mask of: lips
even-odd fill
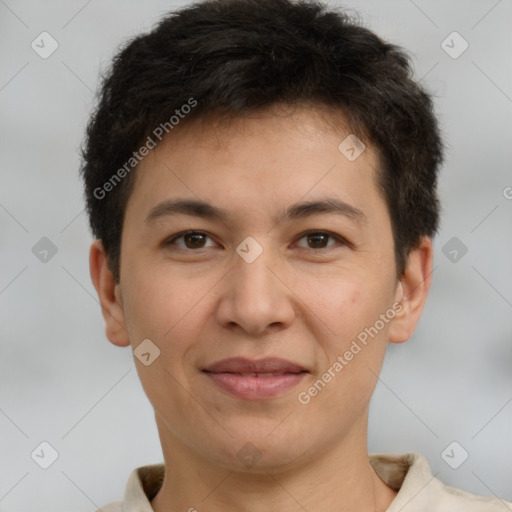
[[[210,373],[227,373],[253,375],[263,377],[267,374],[280,374],[291,373],[295,374],[308,371],[299,365],[283,359],[277,358],[268,358],[260,360],[251,360],[243,358],[230,358],[215,363],[204,370]]]
[[[202,371],[221,389],[233,396],[248,400],[258,400],[271,398],[279,395],[297,385],[308,372],[305,368],[298,364],[280,358],[270,358],[259,360],[250,360],[243,358],[233,358],[220,361],[209,366]]]

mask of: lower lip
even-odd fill
[[[249,400],[258,400],[274,397],[296,386],[304,377],[307,372],[297,373],[290,373],[274,376],[263,377],[245,376],[229,373],[215,373],[205,372],[220,388],[228,392],[238,398]]]

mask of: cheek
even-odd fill
[[[197,282],[193,284],[178,278],[169,272],[152,273],[148,267],[135,269],[131,274],[124,293],[126,297],[124,310],[126,323],[131,339],[136,343],[140,340],[147,338],[154,340],[162,350],[172,340],[180,341],[181,337],[175,334],[193,325],[195,307],[208,290],[207,284]]]
[[[328,421],[334,429],[339,427],[337,418],[350,416],[354,417],[362,413],[368,402],[374,389],[387,344],[387,325],[377,333],[369,330],[387,309],[387,295],[374,281],[352,278],[340,279],[336,282],[330,282],[329,293],[322,292],[323,287],[316,285],[310,287],[311,296],[315,296],[314,306],[308,303],[317,314],[315,322],[327,325],[329,330],[318,328],[316,338],[317,342],[322,348],[323,355],[315,378],[328,384],[317,384],[321,390],[316,397],[311,399],[312,411],[317,408],[319,415],[324,415],[327,407],[330,412]],[[313,388],[307,388],[313,393],[317,393],[312,382]]]
[[[366,289],[363,280],[358,277],[356,273],[344,269],[338,272],[329,272],[329,274],[304,275],[296,282],[298,295],[306,307],[303,314],[317,323],[317,327],[323,324],[325,328],[324,333],[339,337],[351,332],[351,330],[359,325],[361,318],[365,313],[365,306],[371,293]]]
[[[385,313],[391,305],[392,296],[388,292],[388,288],[376,275],[369,279],[366,272],[359,272],[354,271],[345,271],[315,279],[303,279],[301,283],[296,283],[300,291],[299,296],[307,307],[303,309],[305,317],[311,322],[309,327],[322,347],[329,361],[333,361],[347,350],[360,334],[363,339],[365,330],[375,325],[381,314]],[[381,345],[373,349],[366,345],[363,357],[358,355],[358,359],[371,359],[382,352],[382,345],[379,340],[386,340],[388,324],[386,324],[374,338],[368,336],[373,345]]]

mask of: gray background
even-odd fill
[[[0,136],[1,154],[0,221],[1,243],[0,288],[0,511],[90,511],[122,496],[128,475],[135,467],[163,461],[151,406],[143,393],[129,348],[116,348],[105,339],[100,310],[88,272],[88,249],[92,239],[87,227],[78,172],[78,150],[97,83],[98,70],[109,62],[116,47],[133,35],[146,30],[166,11],[183,4],[154,0],[144,2],[98,1],[48,1],[0,0]],[[441,231],[435,239],[435,267],[430,297],[416,333],[409,342],[390,347],[372,404],[369,436],[370,451],[423,452],[436,475],[449,484],[476,493],[512,499],[512,199],[511,153],[512,81],[510,50],[512,46],[512,1],[475,1],[377,0],[344,3],[358,10],[370,28],[412,52],[416,74],[435,96],[436,107],[449,148],[439,187],[444,210]],[[60,46],[48,59],[42,59],[30,46],[42,31],[48,31]],[[45,471],[30,456],[44,440],[58,451],[58,459]],[[469,43],[469,48],[455,60],[440,45],[455,30]],[[44,263],[31,250],[42,237],[50,238],[58,252]],[[440,455],[453,440],[462,447],[449,452],[452,464],[460,460],[465,449],[469,459],[453,470]],[[448,256],[453,247],[442,248],[455,236],[469,251],[454,262]],[[462,41],[447,41],[457,51]]]

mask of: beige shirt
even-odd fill
[[[422,455],[414,453],[404,454],[370,454],[369,459],[372,466],[381,479],[389,486],[399,491],[397,495],[386,512],[501,512],[512,511],[512,503],[500,499],[480,496],[451,487],[445,485],[432,475],[428,462]],[[164,475],[164,464],[156,464],[139,467],[133,470],[128,479],[123,500],[110,503],[95,512],[153,512],[150,502],[157,493],[162,484]]]

